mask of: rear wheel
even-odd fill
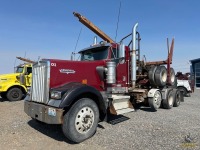
[[[182,93],[183,91],[183,95],[184,97],[189,96],[187,94],[187,90],[183,87],[179,87],[176,89],[179,89]]]
[[[22,99],[23,94],[21,89],[17,88],[12,88],[10,89],[9,89],[6,96],[9,101],[17,101]]]
[[[151,84],[151,85],[155,85],[155,77],[154,79],[155,72],[157,68],[157,66],[152,66],[149,71],[148,73],[149,81]]]
[[[76,102],[64,116],[64,118],[62,128],[64,135],[71,141],[77,143],[79,143],[93,136],[93,135],[96,131],[99,119],[99,110],[97,104],[92,100],[88,98],[82,98]]]
[[[163,108],[167,109],[171,109],[173,107],[174,103],[174,101],[173,90],[169,90],[167,94],[167,95],[166,99],[164,99],[162,100],[162,104]]]
[[[174,105],[172,106],[177,107],[180,105],[181,99],[181,94],[179,90],[175,89],[173,90],[174,104]]]
[[[149,105],[152,109],[156,111],[159,107],[160,109],[162,97],[160,92],[158,91],[155,92],[153,97],[149,97],[148,100]]]

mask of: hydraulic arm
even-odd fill
[[[24,58],[20,57],[16,57],[17,59],[30,63],[36,63],[34,61]]]
[[[104,40],[110,43],[114,43],[114,41],[107,35],[96,26],[90,21],[88,19],[76,12],[73,12],[74,16],[78,18],[81,23],[83,24],[91,30],[100,37]]]

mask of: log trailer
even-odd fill
[[[174,44],[174,40],[173,38],[167,59],[168,60],[151,62],[146,62],[140,59],[140,35],[137,30],[138,24],[137,22],[132,29],[132,33],[126,36],[118,43],[114,42],[111,38],[104,33],[91,22],[81,15],[74,12],[74,15],[86,26],[95,33],[101,37],[104,41],[97,44],[96,42],[91,46],[78,52],[81,56],[80,61],[51,59],[43,59],[33,64],[32,86],[25,99],[24,104],[24,112],[34,120],[50,124],[61,124],[64,135],[72,142],[79,143],[93,136],[96,130],[99,121],[108,121],[110,116],[119,116],[122,114],[134,111],[135,104],[142,103],[147,103],[154,112],[161,107],[168,109],[179,106],[181,94],[175,87],[175,74],[174,69],[169,66],[172,62],[172,57]],[[125,47],[124,40],[131,37],[129,44]]]

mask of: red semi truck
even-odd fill
[[[32,118],[48,124],[62,124],[62,129],[65,136],[72,142],[79,143],[93,136],[96,130],[99,121],[107,121],[111,115],[118,116],[118,115],[134,111],[135,104],[142,103],[149,104],[150,108],[155,111],[162,106],[163,108],[168,109],[179,106],[181,96],[180,91],[176,89],[175,83],[175,74],[173,68],[169,68],[172,61],[172,56],[174,44],[174,39],[172,42],[167,60],[163,61],[147,62],[140,59],[140,35],[137,31],[138,23],[132,28],[132,33],[126,36],[118,43],[116,43],[84,17],[77,13],[73,14],[80,19],[79,20],[103,39],[105,41],[95,44],[78,52],[81,56],[80,61],[70,60],[47,59],[43,59],[33,64],[32,71],[32,86],[24,102],[24,110],[26,114]],[[124,40],[131,37],[129,44],[125,47]]]

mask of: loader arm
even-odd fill
[[[78,18],[81,23],[83,24],[91,30],[100,37],[104,40],[110,43],[114,43],[114,41],[107,35],[96,26],[90,21],[88,19],[76,12],[73,12],[74,16]]]
[[[34,61],[24,58],[20,57],[16,57],[17,59],[30,63],[36,63]]]

